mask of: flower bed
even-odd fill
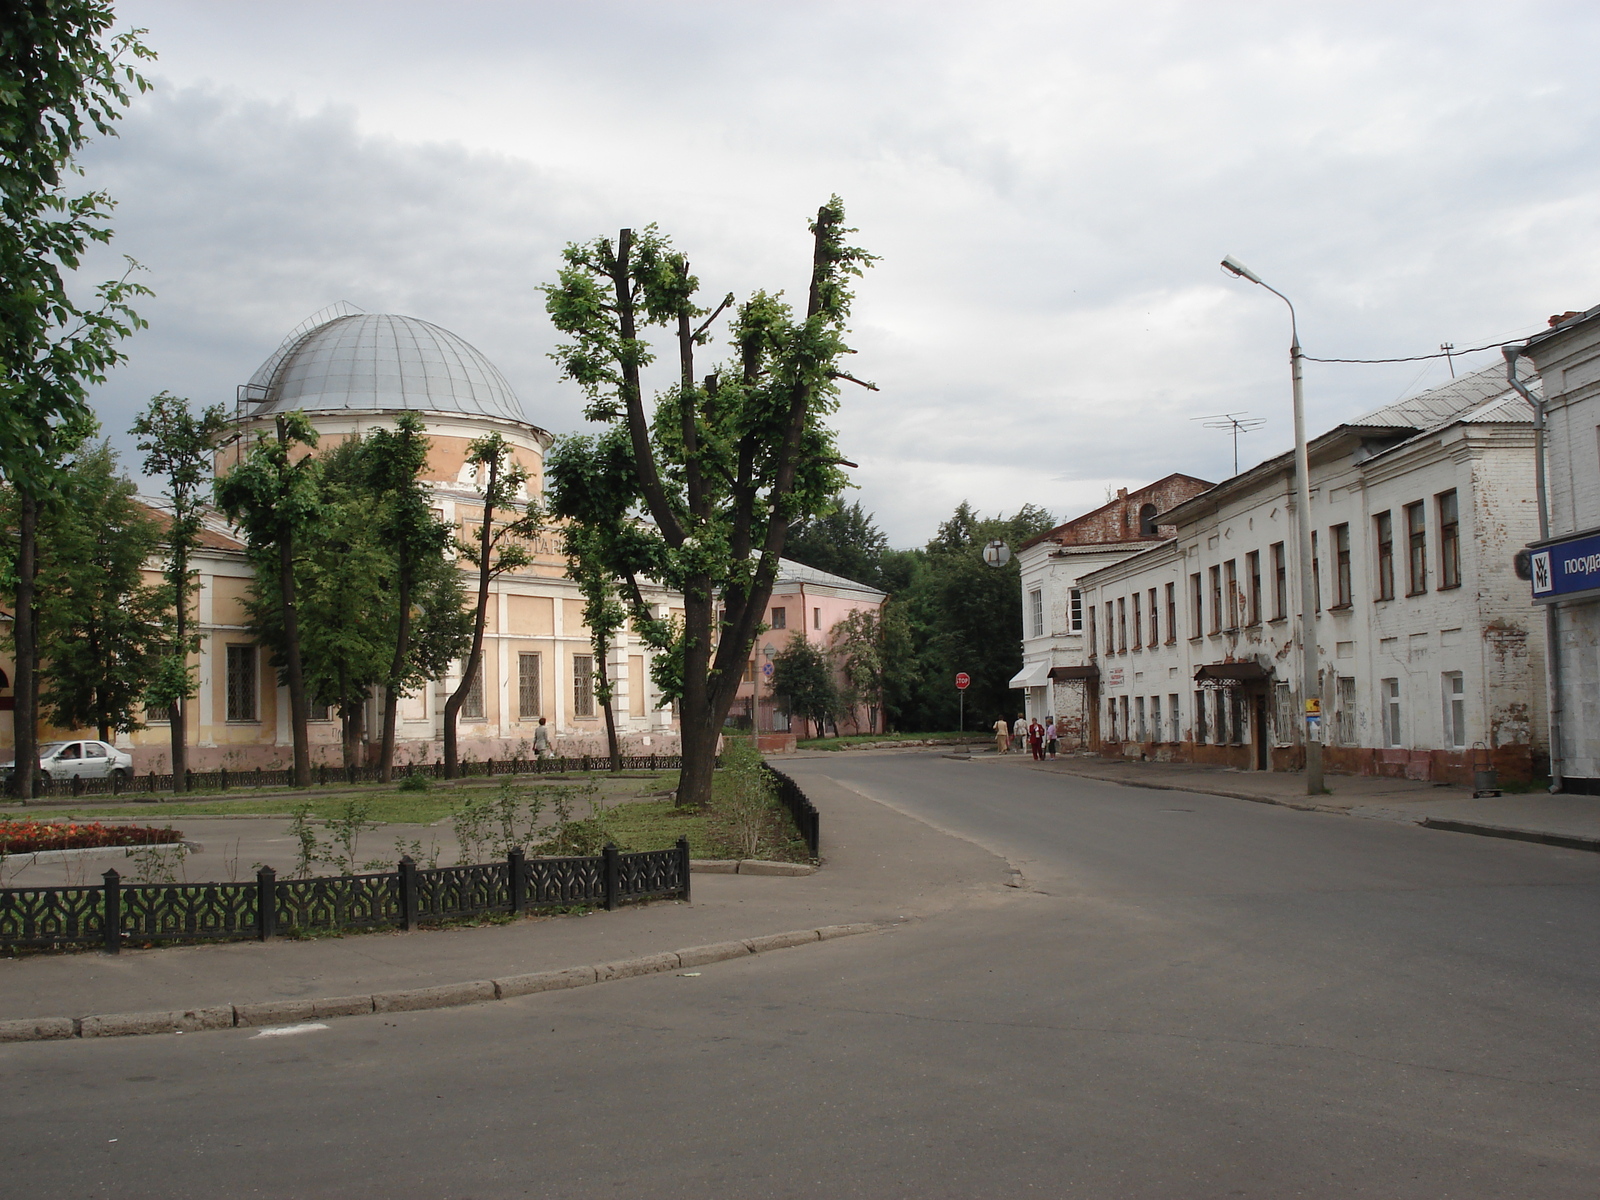
[[[47,822],[35,820],[0,820],[0,855],[18,855],[58,850],[180,843],[183,834],[175,829],[133,825],[106,825],[100,822]]]

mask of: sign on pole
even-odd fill
[[[959,732],[964,733],[964,693],[970,684],[970,676],[964,672],[958,672],[955,678],[955,683],[958,690],[958,708],[959,712],[958,725]]]
[[[961,672],[956,674],[955,681],[956,687],[961,690],[967,689],[970,684],[970,677],[966,672]]]

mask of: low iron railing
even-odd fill
[[[174,774],[156,772],[103,779],[50,780],[41,771],[35,775],[34,792],[35,798],[169,792],[173,790]],[[586,755],[568,757],[518,758],[460,763],[458,778],[529,774],[561,774],[612,770],[610,755]],[[187,791],[224,791],[234,788],[290,787],[294,781],[292,769],[258,769],[242,770],[221,768],[210,771],[187,771]],[[381,768],[318,764],[312,767],[313,786],[381,782]],[[662,771],[681,769],[681,756],[673,755],[621,756],[619,770]],[[394,766],[390,780],[397,783],[408,775],[420,775],[430,779],[444,779],[443,765],[437,763]]]
[[[252,881],[217,883],[124,883],[115,869],[106,871],[100,885],[0,888],[0,946],[8,948],[98,946],[113,954],[128,943],[260,939],[304,932],[372,928],[413,929],[416,925],[496,913],[518,914],[544,908],[593,905],[612,910],[623,902],[663,898],[690,899],[690,864],[688,840],[680,838],[672,850],[621,852],[612,844],[597,856],[531,858],[514,848],[503,862],[421,869],[407,856],[393,872],[280,880],[269,866],[261,868]]]
[[[819,855],[820,835],[820,814],[810,800],[799,787],[788,775],[766,763],[763,767],[773,779],[779,800],[791,815],[808,848],[809,854],[815,858]]]

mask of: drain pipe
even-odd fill
[[[1561,661],[1559,639],[1560,602],[1553,600],[1546,604],[1546,655],[1548,686],[1547,704],[1550,748],[1551,793],[1562,792],[1563,785]],[[1536,498],[1541,541],[1549,540],[1550,534],[1545,458],[1546,427],[1544,399],[1533,395],[1528,387],[1518,378],[1516,360],[1522,352],[1521,347],[1503,346],[1502,352],[1506,362],[1508,382],[1532,408],[1534,417]]]

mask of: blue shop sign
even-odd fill
[[[1600,532],[1548,544],[1532,550],[1530,560],[1533,600],[1546,602],[1590,595],[1600,596]]]

